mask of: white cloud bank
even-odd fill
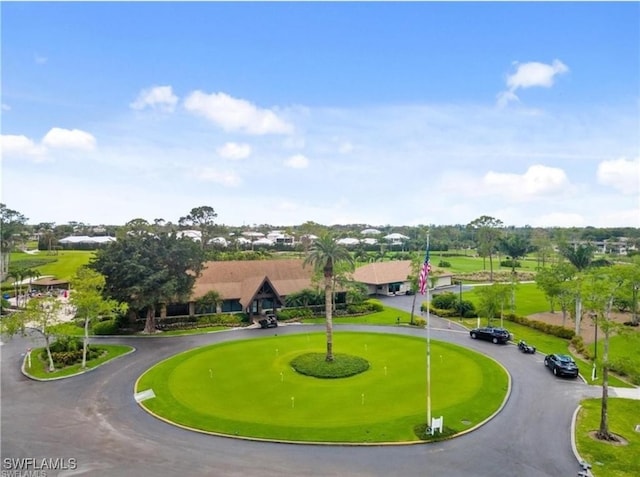
[[[24,135],[2,135],[0,138],[0,145],[3,157],[10,156],[25,156],[35,158],[40,158],[45,154],[45,149]]]
[[[174,94],[171,86],[156,86],[141,91],[138,95],[135,101],[130,104],[131,109],[140,110],[149,108],[166,112],[172,112],[180,99]]]
[[[564,63],[556,59],[550,64],[546,64],[538,62],[516,63],[517,67],[515,72],[507,76],[506,83],[508,90],[498,93],[498,105],[502,107],[506,106],[510,101],[520,101],[515,92],[519,89],[524,89],[532,87],[544,87],[549,88],[554,85],[555,78],[559,75],[567,73],[569,69]]]
[[[604,161],[598,165],[597,174],[597,179],[599,183],[613,188],[626,195],[640,194],[640,156],[634,160],[629,160],[622,158],[616,160]]]
[[[86,150],[87,151],[94,150],[96,146],[96,141],[94,136],[84,131],[77,129],[72,129],[72,130],[54,127],[46,134],[42,141],[42,145],[53,148]]]
[[[569,185],[569,181],[564,170],[554,167],[550,167],[542,165],[531,165],[524,174],[502,173],[490,171],[484,176],[482,181],[484,187],[501,193],[513,200],[526,199],[533,197],[556,195],[562,193]]]
[[[280,117],[272,110],[259,108],[247,100],[238,99],[221,92],[208,94],[201,91],[194,91],[185,99],[184,104],[186,110],[209,120],[226,131],[236,131],[254,135],[277,134],[290,134],[293,130],[293,126]]]
[[[22,135],[0,135],[0,144],[3,157],[27,157],[37,161],[41,161],[47,159],[47,153],[52,149],[78,150],[85,151],[93,151],[96,147],[96,140],[94,136],[88,132],[77,129],[67,129],[54,127],[48,131],[39,144],[26,136]]]

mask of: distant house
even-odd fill
[[[112,242],[116,241],[116,238],[108,236],[69,236],[59,240],[59,244],[103,244]]]
[[[376,262],[365,265],[356,269],[353,275],[353,279],[358,282],[364,283],[367,287],[369,295],[386,295],[405,294],[411,290],[411,282],[410,277],[412,273],[410,260],[403,261],[396,261]],[[452,285],[452,274],[436,274],[434,269],[432,276],[436,280],[434,288]]]

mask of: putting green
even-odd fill
[[[170,422],[196,430],[235,436],[275,440],[342,443],[407,442],[423,440],[427,413],[426,340],[416,337],[375,333],[335,332],[333,350],[360,356],[369,361],[370,368],[359,375],[342,379],[319,379],[298,374],[290,366],[291,360],[301,354],[325,351],[325,333],[299,334],[229,342],[189,350],[159,363],[145,372],[135,384],[135,392],[153,390],[155,397],[142,401],[141,405],[157,416]],[[445,431],[440,437],[463,432],[480,424],[497,411],[505,401],[510,377],[501,365],[487,357],[455,345],[431,340],[431,400],[433,417],[444,416]]]

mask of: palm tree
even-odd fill
[[[475,239],[477,243],[478,254],[484,258],[484,257],[488,256],[490,265],[490,281],[493,282],[493,263],[492,256],[501,236],[503,224],[501,220],[488,216],[483,215],[470,223],[468,227],[475,230]]]
[[[17,268],[10,271],[7,276],[8,277],[14,278],[15,297],[16,303],[16,308],[20,308],[20,296],[22,293],[22,289],[23,281],[27,278],[28,274],[28,269],[24,268]]]
[[[334,359],[332,334],[333,330],[332,321],[332,286],[333,282],[334,268],[337,263],[344,262],[348,263],[352,269],[354,264],[352,256],[348,250],[343,246],[339,245],[331,235],[327,233],[322,236],[311,245],[309,252],[303,263],[303,266],[310,264],[317,270],[322,271],[324,278],[325,306],[327,347],[326,361],[331,363]]]
[[[582,302],[580,290],[580,273],[587,269],[590,265],[594,254],[594,248],[589,244],[577,244],[573,245],[565,244],[560,245],[560,254],[566,259],[577,269],[579,273],[578,280],[576,284],[576,308],[575,319],[576,323],[575,330],[576,335],[580,336],[580,327],[582,315]]]

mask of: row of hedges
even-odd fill
[[[570,340],[574,338],[575,332],[572,330],[559,325],[553,325],[519,316],[512,314],[506,314],[504,319],[541,331],[545,333],[565,339]]]
[[[384,307],[380,302],[373,300],[368,300],[361,303],[347,305],[345,309],[343,304],[333,312],[333,316],[340,317],[358,315],[383,311]],[[321,311],[316,308],[316,311],[308,307],[300,307],[298,308],[289,308],[278,310],[277,315],[278,320],[282,321],[301,320],[324,315],[324,307]]]

